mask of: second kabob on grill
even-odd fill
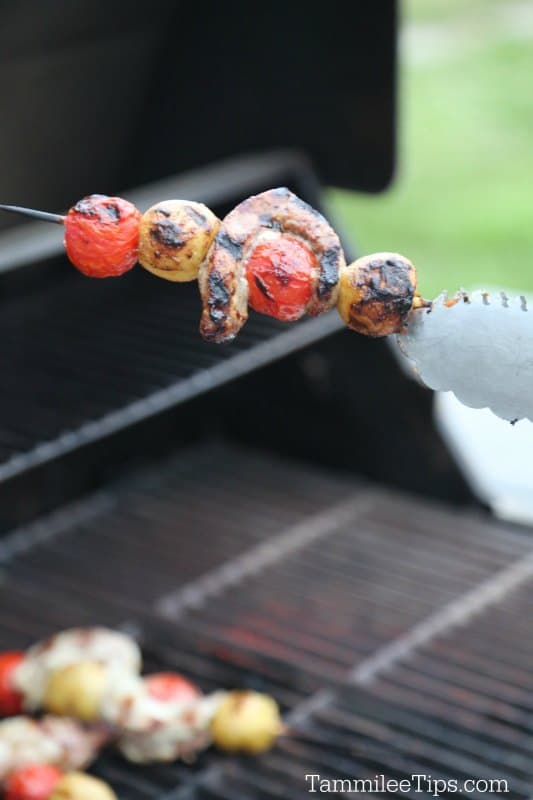
[[[131,762],[148,763],[156,761],[191,760],[211,743],[224,750],[256,753],[269,748],[283,729],[277,704],[271,697],[249,690],[218,691],[204,695],[199,688],[178,673],[159,673],[141,676],[141,653],[135,641],[123,633],[100,627],[69,629],[37,643],[26,651],[0,654],[0,715],[12,716],[43,711],[58,718],[69,717],[90,725],[80,736],[85,742],[86,735],[94,734],[100,743],[113,743]],[[0,729],[0,768],[2,734]]]

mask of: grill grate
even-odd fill
[[[147,669],[178,668],[207,690],[222,686],[248,686],[273,693],[281,703],[293,732],[270,753],[257,759],[229,758],[209,751],[192,767],[176,764],[139,769],[110,754],[99,760],[94,769],[113,784],[123,799],[196,800],[203,798],[307,798],[304,776],[309,772],[336,779],[373,778],[380,774],[399,780],[420,772],[442,780],[473,778],[509,780],[509,798],[526,798],[533,781],[533,703],[527,618],[532,604],[533,545],[526,531],[497,525],[479,515],[455,514],[435,506],[275,459],[215,444],[186,452],[162,466],[109,488],[107,492],[6,537],[0,555],[5,574],[0,589],[0,648],[21,646],[62,626],[95,622],[117,625],[139,633],[147,658]],[[430,796],[430,792],[407,793],[403,797]]]
[[[2,339],[2,393],[0,399],[0,481],[6,480],[40,464],[67,453],[204,392],[341,328],[336,313],[289,327],[269,318],[254,314],[233,344],[218,347],[202,341],[198,332],[200,305],[197,288],[191,284],[175,284],[157,280],[140,268],[118,282],[85,281],[70,272],[40,294],[37,300],[11,301],[0,317],[0,335]]]

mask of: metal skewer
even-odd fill
[[[52,222],[58,224],[63,224],[65,219],[64,215],[56,214],[18,206],[0,204],[0,210],[22,215],[43,221]]]

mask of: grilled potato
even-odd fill
[[[272,746],[275,740],[283,731],[279,708],[275,700],[269,696],[252,691],[244,690],[230,692],[215,713],[211,726],[211,733],[214,743],[222,749],[233,752],[240,751],[254,754],[266,751]]]
[[[417,276],[414,266],[406,257],[393,253],[377,253],[360,259],[340,269],[340,287],[337,305],[338,312],[346,325],[357,332],[372,337],[383,337],[400,331],[416,297]]]
[[[171,281],[182,282],[192,281],[197,278],[199,267],[206,255],[220,224],[216,216],[203,204],[191,201],[179,200],[166,200],[158,203],[150,208],[141,218],[138,259],[142,266],[157,276]]]
[[[49,679],[43,700],[43,706],[48,712],[62,716],[70,716],[87,722],[99,719],[102,701],[107,684],[107,669],[99,663],[86,661],[66,666],[53,672]]]
[[[58,782],[48,800],[118,800],[116,795],[108,785],[103,781],[92,776],[77,772],[71,772],[65,774]]]

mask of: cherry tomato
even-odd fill
[[[65,219],[65,245],[68,257],[77,269],[87,276],[100,278],[118,276],[131,269],[137,260],[141,214],[136,207],[124,199],[94,194],[81,200],[70,209]]]
[[[22,703],[23,699],[21,694],[13,688],[13,673],[24,658],[24,652],[13,652],[0,653],[0,716],[13,716],[19,714],[22,710]]]
[[[45,764],[30,765],[20,768],[12,773],[7,779],[5,785],[5,800],[48,800],[54,788],[62,776],[61,770],[53,766]]]
[[[311,298],[312,290],[313,271],[316,266],[316,259],[311,250],[298,240],[288,236],[283,236],[278,239],[258,244],[252,252],[247,264],[247,276],[249,287],[249,303],[254,310],[284,321],[293,321],[299,319],[305,312],[307,304]]]
[[[156,699],[166,701],[187,701],[195,699],[200,696],[201,692],[193,683],[177,673],[159,673],[150,676],[145,679],[150,695]]]

